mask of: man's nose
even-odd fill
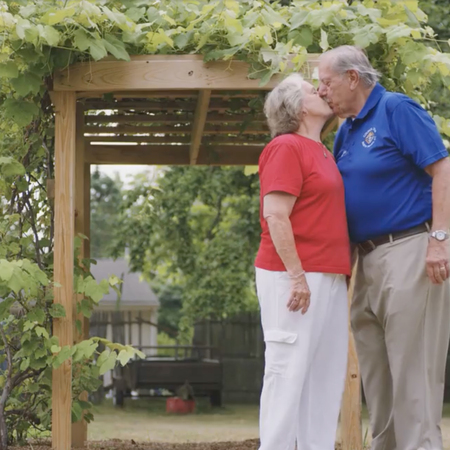
[[[318,89],[318,93],[320,97],[324,97],[326,93],[326,88],[324,84],[320,83]]]

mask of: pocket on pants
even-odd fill
[[[282,330],[266,330],[264,333],[264,338],[266,346],[265,357],[265,373],[269,372],[277,374],[281,376],[289,376],[293,374],[293,370],[295,358],[293,356],[298,335],[295,333],[289,332]]]

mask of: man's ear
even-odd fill
[[[356,89],[357,85],[358,85],[360,80],[359,73],[355,70],[348,70],[347,73],[349,84],[350,90],[352,90]]]

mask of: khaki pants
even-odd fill
[[[288,311],[287,305],[291,288],[291,281],[286,272],[269,271],[256,268],[256,281],[266,348],[264,382],[261,398],[260,411],[260,426],[261,450],[334,450],[339,412],[344,386],[347,361],[348,341],[348,308],[346,284],[344,275],[317,273],[307,273],[306,277],[311,293],[311,304],[306,314]]]
[[[442,410],[446,361],[450,332],[450,284],[449,279],[441,285],[433,285],[426,276],[425,263],[428,240],[428,233],[417,235],[379,246],[369,254],[359,254],[354,295],[351,310],[351,321],[355,339],[373,436],[372,450],[442,450],[442,443],[440,425]]]

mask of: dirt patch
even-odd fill
[[[113,440],[107,441],[97,441],[89,442],[88,449],[97,450],[257,450],[259,445],[259,440],[248,440],[239,442],[201,443],[188,443],[184,444],[162,443],[137,443],[133,441]],[[52,447],[50,442],[34,443],[25,447],[11,447],[11,450],[48,450]],[[341,446],[337,446],[335,450],[341,450]]]

